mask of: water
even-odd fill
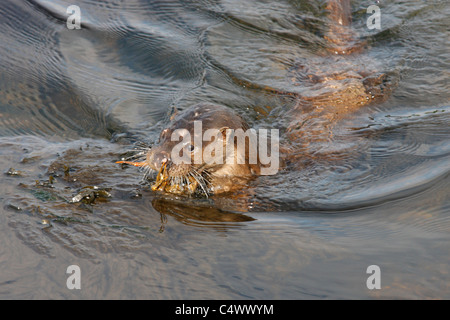
[[[31,1],[3,1],[0,11],[0,169],[3,173],[0,182],[0,299],[125,298],[184,299],[439,298],[450,298],[449,259],[450,222],[449,179],[450,131],[448,19],[450,7],[445,1],[413,1],[380,2],[382,30],[368,30],[366,25],[368,1],[353,2],[353,26],[370,47],[351,61],[324,57],[325,1],[216,1],[81,1],[82,30],[69,30],[66,25],[68,1],[35,0]],[[297,100],[283,91],[313,97],[323,86],[298,85],[291,78],[297,64],[307,65],[316,75],[339,69],[369,68],[389,75],[393,87],[383,101],[377,101],[340,120],[331,140],[311,143],[312,154],[321,155],[332,149],[339,159],[297,157],[299,162],[281,170],[278,175],[258,178],[237,194],[206,199],[177,197],[153,193],[141,180],[142,174],[132,167],[123,169],[115,163],[136,141],[155,142],[173,107],[181,109],[202,101],[224,104],[238,111],[254,128],[279,128],[283,134],[288,126]],[[82,290],[69,290],[66,286],[68,265],[80,265]],[[381,290],[369,290],[366,284],[370,264],[381,268]],[[101,195],[92,203],[70,202],[82,190]],[[298,149],[302,146],[282,136],[282,142]]]

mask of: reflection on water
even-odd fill
[[[70,0],[4,1],[0,9],[1,38],[0,57],[0,190],[0,298],[259,298],[450,298],[448,281],[450,213],[449,190],[450,118],[448,76],[448,18],[450,7],[445,1],[381,3],[382,30],[368,30],[366,9],[372,1],[352,2],[353,27],[368,46],[359,55],[331,57],[324,54],[327,45],[323,37],[328,27],[325,1],[239,1],[231,0],[173,1],[81,1],[82,30],[68,30],[65,23]],[[278,175],[258,177],[244,191],[206,198],[171,196],[152,192],[136,168],[122,168],[114,163],[137,142],[155,143],[173,108],[181,109],[203,101],[226,105],[239,112],[254,128],[277,128],[291,157]],[[312,107],[324,107],[316,97],[336,93],[339,87],[371,72],[386,75],[390,91],[356,111],[336,118],[326,139],[317,138],[330,119],[312,116]],[[66,289],[66,268],[75,263],[82,269],[82,291],[74,292]],[[382,289],[375,292],[366,289],[367,266],[377,264],[382,270]],[[297,137],[291,126],[306,116],[310,130]]]

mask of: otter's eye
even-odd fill
[[[168,136],[169,130],[168,128],[167,128],[163,130],[160,135],[160,139],[164,139]]]

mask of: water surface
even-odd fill
[[[325,1],[239,1],[235,0],[169,1],[83,1],[78,4],[81,10],[81,30],[69,30],[66,25],[68,1],[47,0],[5,1],[0,9],[0,168],[2,175],[0,182],[0,299],[293,299],[450,298],[449,258],[450,224],[450,141],[449,48],[448,44],[450,7],[446,1],[412,1],[380,2],[382,30],[369,30],[366,25],[368,1],[353,1],[353,27],[368,44],[367,50],[351,59],[323,56],[323,35],[327,27]],[[174,108],[181,110],[201,101],[228,105],[244,117],[253,128],[280,128],[282,143],[297,147],[283,135],[290,122],[297,95],[312,97],[324,87],[300,85],[291,79],[299,63],[308,66],[315,74],[344,67],[350,69],[371,68],[390,76],[393,90],[381,101],[375,101],[338,122],[331,140],[313,145],[315,156],[333,150],[340,159],[319,158],[303,166],[283,168],[277,175],[256,178],[244,191],[222,197],[202,198],[176,197],[152,192],[137,168],[122,168],[114,163],[138,142],[154,143]],[[69,290],[66,286],[68,265],[79,265],[82,272],[82,290]],[[370,264],[381,268],[381,290],[369,290],[366,284]],[[96,197],[93,202],[72,202],[82,190]]]

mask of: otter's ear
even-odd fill
[[[226,134],[228,129],[231,129],[228,127],[223,127],[219,129],[219,137],[221,133],[222,137],[222,139],[225,141],[227,137]]]

